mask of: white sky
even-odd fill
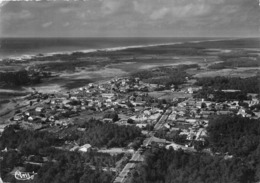
[[[205,36],[216,36],[220,37],[225,36],[259,36],[260,14],[260,10],[258,0],[101,0],[67,1],[59,0],[53,1],[25,2],[24,1],[3,3],[0,4],[0,37],[50,37],[54,36],[65,37],[99,37],[114,36],[118,37],[133,36],[149,36],[147,37],[169,36],[173,37],[182,36],[198,37]]]

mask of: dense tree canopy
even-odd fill
[[[14,181],[13,176],[9,176],[9,172],[15,167],[20,166],[25,167],[25,171],[36,172],[39,174],[35,177],[35,182],[39,183],[44,182],[65,182],[63,183],[72,182],[111,182],[115,175],[115,173],[111,171],[104,171],[103,168],[116,167],[118,161],[122,158],[122,154],[115,156],[97,152],[95,149],[83,154],[78,152],[74,152],[63,150],[59,150],[59,147],[63,146],[65,142],[71,140],[80,142],[81,145],[88,143],[95,147],[105,147],[103,146],[113,147],[117,146],[124,147],[135,139],[140,142],[141,132],[138,128],[132,127],[122,127],[114,124],[104,123],[95,120],[91,120],[84,123],[81,127],[87,128],[85,132],[77,131],[75,127],[67,128],[56,135],[46,131],[42,132],[36,131],[31,131],[22,129],[17,125],[11,125],[5,129],[0,139],[0,144],[1,150],[7,147],[8,152],[0,152],[0,156],[4,158],[0,161],[1,165],[0,173],[2,178],[7,181]],[[43,166],[34,166],[29,164],[25,164],[25,161],[30,161],[38,163],[43,163]],[[46,160],[42,160],[44,156]],[[32,157],[29,160],[28,157]]]
[[[176,151],[153,147],[146,152],[146,158],[143,164],[131,173],[131,182],[136,183],[169,183],[173,182],[180,183],[196,183],[229,182],[248,183],[260,181],[260,162],[259,158],[260,154],[260,145],[259,141],[260,137],[260,121],[252,119],[245,118],[238,116],[224,116],[218,116],[210,120],[208,128],[208,142],[210,147],[214,154],[206,153],[188,153],[181,150]],[[220,153],[218,156],[216,152]]]
[[[187,75],[188,76],[189,76],[185,71],[185,69],[191,68],[196,66],[191,65],[193,66],[180,66],[180,68],[176,69],[174,68],[162,67],[152,70],[144,70],[136,72],[132,74],[132,77],[137,77],[144,81],[148,83],[157,84],[162,84],[167,86],[165,87],[168,87],[172,85],[179,85],[185,83]]]
[[[194,97],[199,98],[206,98],[204,99],[220,102],[232,100],[239,100],[237,101],[247,100],[251,98],[247,96],[247,93],[254,93],[258,94],[260,92],[259,87],[259,78],[257,77],[244,78],[228,77],[216,76],[218,77],[211,77],[199,78],[197,82],[196,81],[196,85],[201,86],[202,86],[202,89],[195,93],[194,92]],[[229,92],[223,91],[221,90],[239,90],[237,91]]]
[[[198,91],[199,92],[194,93],[194,97],[199,98],[203,98],[207,100],[212,101],[220,102],[236,100],[240,101],[249,99],[249,98],[246,93],[240,92],[241,91],[235,92],[225,92],[218,90],[214,90],[210,88],[204,88]]]
[[[21,129],[20,129],[18,125],[11,125],[5,129],[1,137],[0,138],[0,149],[8,148],[9,149],[17,149],[25,154],[38,154],[40,150],[41,149],[52,146],[56,145],[60,145],[64,140],[58,138],[58,136],[54,134],[46,132],[40,132]]]
[[[170,183],[174,182],[179,183],[202,183],[223,182],[237,182],[242,183],[255,181],[255,172],[250,166],[246,165],[241,166],[242,162],[238,159],[234,158],[229,160],[226,160],[220,157],[214,157],[207,154],[190,154],[186,153],[181,150],[177,151],[164,149],[154,150],[153,149],[148,152],[149,154],[146,159],[144,164],[141,165],[138,169],[133,171],[132,176],[131,182],[136,183]]]
[[[224,90],[229,89],[240,90],[244,93],[258,93],[260,92],[259,85],[259,78],[257,77],[244,78],[230,77],[226,77],[218,76],[216,77],[207,77],[199,78],[197,82],[196,81],[196,85],[208,88],[208,87],[217,90]]]
[[[1,82],[9,86],[21,86],[31,84],[35,84],[40,83],[42,78],[51,76],[50,75],[50,73],[46,72],[42,72],[43,75],[41,76],[40,77],[39,72],[30,71],[24,70],[18,70],[20,71],[6,72],[0,72],[0,84]]]
[[[55,160],[57,161],[47,163],[38,171],[38,175],[36,178],[36,182],[43,183],[49,182],[58,183],[83,183],[88,182],[92,183],[105,182],[111,182],[112,178],[114,177],[114,173],[109,171],[107,172],[102,171],[102,167],[100,163],[98,166],[90,167],[87,158],[81,156],[80,154],[76,153],[66,152],[68,153],[60,153],[56,155]],[[90,155],[85,155],[88,156]]]
[[[86,127],[86,130],[78,140],[80,144],[84,144],[88,143],[94,146],[99,147],[105,146],[110,147],[124,147],[128,145],[131,142],[138,137],[141,137],[141,131],[138,127],[126,126],[119,126],[115,124],[105,123],[93,120],[91,120],[85,124],[84,127]]]
[[[258,120],[240,117],[241,116],[229,116],[223,115],[225,116],[218,116],[211,120],[207,129],[209,135],[208,139],[211,145],[211,149],[216,152],[226,153],[227,152],[233,155],[242,156],[247,156],[251,154],[258,149],[260,149],[260,121]]]

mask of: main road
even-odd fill
[[[170,115],[172,111],[169,109],[168,108],[164,114],[163,114],[154,127],[154,130],[158,130],[165,124],[167,120],[169,115]]]
[[[122,183],[127,179],[128,175],[128,174],[132,168],[133,169],[135,167],[135,163],[127,163],[124,168],[116,178],[114,181],[114,183]]]
[[[119,174],[114,181],[114,183],[122,183],[126,181],[128,176],[128,174],[135,166],[137,162],[139,162],[143,161],[143,158],[141,154],[140,153],[141,149],[139,148],[132,156],[132,157],[129,162],[130,163],[127,163],[123,169]],[[172,110],[169,109],[168,108],[157,122],[155,126],[154,125],[154,130],[153,132],[151,132],[149,133],[150,137],[146,138],[144,141],[144,146],[150,145],[149,144],[152,139],[153,139],[154,133],[154,132],[155,131],[160,129],[167,121],[168,116],[171,114]]]

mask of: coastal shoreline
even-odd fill
[[[39,54],[41,54],[40,58],[41,57],[45,57],[57,55],[57,54],[68,55],[79,52],[80,53],[92,53],[100,51],[107,52],[119,51],[124,50],[135,48],[144,48],[149,47],[164,46],[179,45],[187,43],[200,43],[207,42],[222,41],[233,40],[242,39],[240,38],[228,38],[226,39],[216,39],[197,41],[193,41],[179,42],[165,43],[155,44],[141,45],[125,46],[113,47],[109,48],[93,49],[82,49],[71,51],[52,52],[47,53],[29,54],[23,54],[20,56],[12,56],[5,58],[0,58],[0,62],[6,59],[11,59],[19,61],[35,58],[33,57],[39,57]]]

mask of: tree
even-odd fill
[[[106,113],[104,116],[104,118],[108,118],[113,120],[113,122],[115,122],[119,120],[118,114],[114,112],[109,112],[111,113]]]
[[[201,105],[202,110],[203,109],[208,107],[207,106],[206,103],[202,102]]]
[[[134,124],[134,120],[130,118],[127,120],[127,123],[132,124]]]

